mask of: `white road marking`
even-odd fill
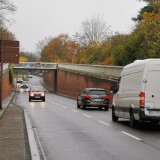
[[[31,123],[31,119],[28,114],[26,110],[24,109],[25,120],[26,122],[28,136],[30,148],[32,160],[40,160],[40,157],[37,144],[36,145],[36,140],[34,134],[34,130]]]
[[[110,125],[102,121],[97,121],[107,126],[111,126]]]
[[[75,112],[79,112],[78,111],[71,109],[71,111]]]
[[[57,105],[61,105],[59,103],[55,103]]]
[[[66,109],[69,107],[63,106],[62,107]]]
[[[121,132],[126,135],[139,141],[143,140],[139,138],[126,132],[122,131]]]
[[[90,118],[92,117],[86,114],[83,114],[83,116]]]
[[[44,160],[47,160],[45,156],[45,154],[43,150],[42,146],[39,139],[36,129],[34,128],[35,133],[37,138],[38,143],[42,153]]]

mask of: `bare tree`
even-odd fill
[[[6,18],[6,15],[10,13],[14,14],[12,13],[14,13],[16,9],[15,5],[11,2],[9,1],[11,0],[0,0],[0,27],[1,27],[5,24],[3,23],[10,20]]]
[[[81,44],[81,46],[85,47],[91,44],[97,44],[105,42],[110,36],[111,35],[110,26],[108,26],[106,22],[101,18],[98,16],[94,16],[90,19],[86,19],[86,21],[82,22],[81,30],[79,34],[78,31],[75,36],[76,40]]]
[[[51,36],[50,37],[46,37],[38,42],[36,45],[36,49],[38,54],[40,55],[43,53],[41,53],[46,45],[54,38]]]

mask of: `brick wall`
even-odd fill
[[[55,75],[55,71],[50,71],[45,73],[44,78],[44,82],[50,89],[51,87],[53,92],[54,91],[58,93],[59,94],[72,97],[75,98],[77,97],[79,93],[81,93],[84,88],[89,87],[103,88],[107,90],[109,92],[111,86],[115,84],[115,82],[108,80],[103,79],[96,77],[85,75],[79,73],[75,73],[73,72],[60,69],[58,69],[57,74],[57,87],[55,90],[55,85],[53,84],[55,81],[54,77]]]
[[[9,72],[8,72],[4,74],[3,77],[3,99],[5,99],[12,91],[12,85],[9,84]]]
[[[51,91],[56,92],[56,83],[57,79],[56,81],[56,75],[57,71],[50,71],[46,73],[44,73],[45,76],[43,78],[43,82],[47,85],[50,90]]]

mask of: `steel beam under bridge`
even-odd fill
[[[53,63],[41,62],[20,62],[19,64],[15,64],[13,68],[15,70],[57,70],[58,66],[58,64],[57,63]]]

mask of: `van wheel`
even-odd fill
[[[118,121],[118,117],[116,116],[114,111],[114,107],[112,107],[112,121],[117,122]]]
[[[86,107],[82,101],[82,109],[86,109]]]
[[[153,126],[157,126],[159,123],[159,121],[157,120],[152,120],[151,123]]]
[[[136,123],[136,121],[134,117],[133,113],[130,113],[130,127],[135,127]]]

